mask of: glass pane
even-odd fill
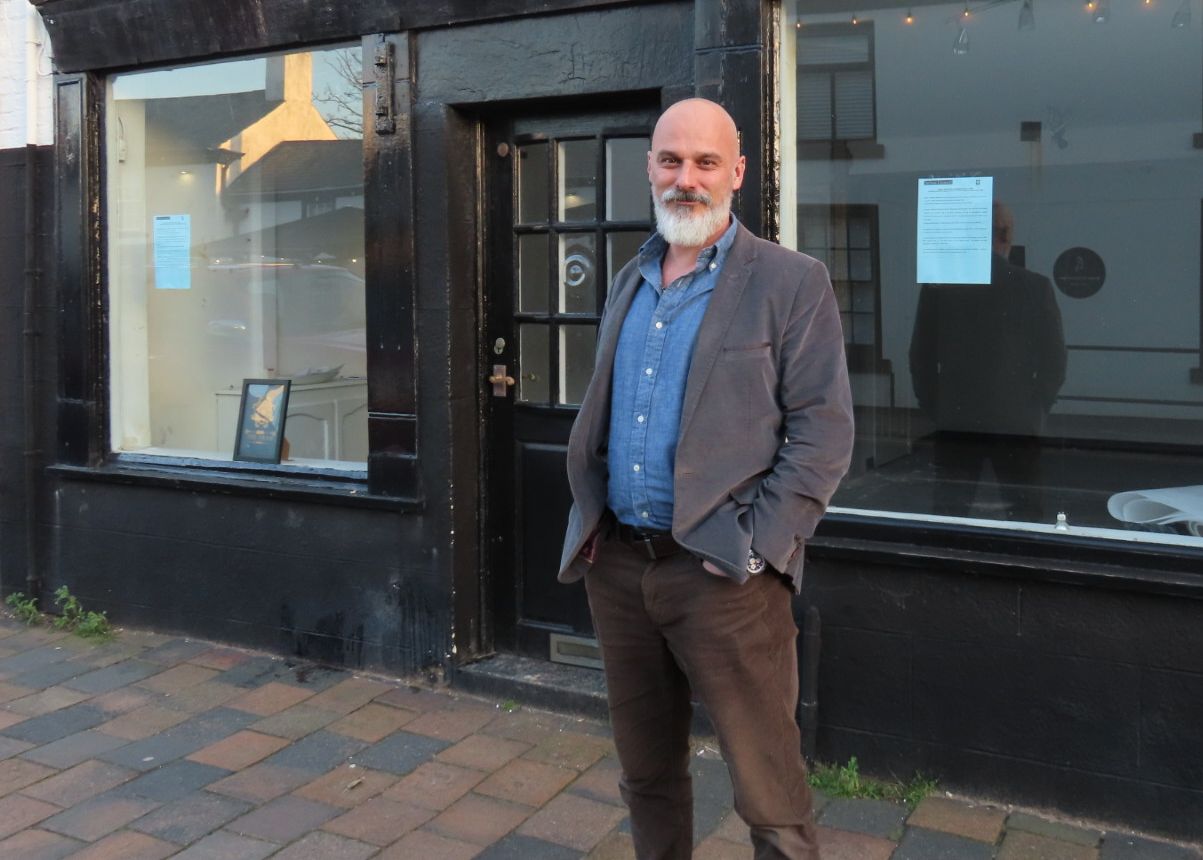
[[[519,375],[517,399],[522,402],[537,403],[548,403],[550,395],[549,380],[550,375],[549,344],[548,326],[544,324],[521,324],[519,328]]]
[[[550,236],[546,234],[529,234],[520,236],[518,240],[519,256],[519,284],[518,311],[526,313],[544,313],[548,312],[549,260],[549,248]]]
[[[849,241],[849,247],[866,249],[871,247],[871,224],[868,218],[854,217],[848,219]]]
[[[115,449],[228,460],[233,455],[242,379],[291,378],[286,428],[291,460],[361,470],[367,454],[365,285],[361,48],[342,47],[116,75],[110,79],[107,163],[112,379],[111,436]]]
[[[582,401],[593,371],[596,340],[596,327],[591,325],[575,325],[560,327],[560,379],[559,404],[578,405]]]
[[[641,232],[618,232],[609,234],[607,238],[608,253],[607,262],[607,274],[611,283],[623,265],[636,256],[640,247],[647,238],[647,233]]]
[[[569,222],[590,221],[596,218],[597,176],[597,140],[566,141],[559,144],[558,213],[560,221]]]
[[[833,283],[833,287],[836,297],[839,309],[843,311],[851,310],[852,306],[851,287],[848,283],[837,281]]]
[[[870,251],[849,251],[849,257],[850,267],[849,276],[851,280],[858,281],[870,281],[873,279],[872,254]]]
[[[534,143],[518,147],[518,156],[519,222],[524,223],[540,223],[549,221],[549,145],[545,143]]]
[[[872,313],[876,310],[875,305],[875,292],[874,287],[870,284],[855,284],[853,294],[854,310],[859,313]]]
[[[559,299],[559,311],[565,313],[597,313],[596,266],[596,236],[592,234],[564,234],[559,237],[560,278]]]
[[[646,166],[650,142],[646,137],[611,139],[606,142],[607,200],[607,219],[614,221],[640,221],[649,219],[650,197]]]

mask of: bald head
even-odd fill
[[[652,147],[654,153],[657,147],[657,140],[674,139],[686,134],[695,137],[705,137],[722,146],[733,161],[739,156],[739,142],[736,124],[728,112],[715,102],[701,98],[691,98],[672,104],[660,117],[653,132]]]

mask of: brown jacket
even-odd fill
[[[812,534],[850,461],[853,438],[852,410],[839,313],[825,266],[812,258],[758,238],[740,226],[698,331],[685,391],[675,463],[673,537],[686,549],[743,582],[750,547],[800,585],[804,543]],[[558,579],[566,583],[579,579],[589,566],[579,553],[605,514],[608,476],[606,459],[613,361],[622,323],[642,277],[634,260],[616,275],[600,325],[595,370],[570,436],[566,465],[574,502],[569,517]]]

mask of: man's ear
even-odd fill
[[[734,166],[734,177],[732,187],[733,191],[741,188],[744,176],[746,164],[746,156],[740,155]]]

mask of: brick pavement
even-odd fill
[[[334,860],[470,860],[623,860],[633,857],[627,817],[617,790],[618,768],[605,725],[590,720],[521,708],[509,711],[492,701],[278,659],[259,653],[141,631],[123,631],[112,641],[96,644],[0,616],[0,858],[138,858]],[[913,809],[877,801],[818,798],[824,860],[1202,860],[1199,849],[943,796],[931,796]],[[730,783],[710,741],[699,743],[693,766],[696,800],[696,859],[743,860],[752,856],[746,830],[732,811]]]

